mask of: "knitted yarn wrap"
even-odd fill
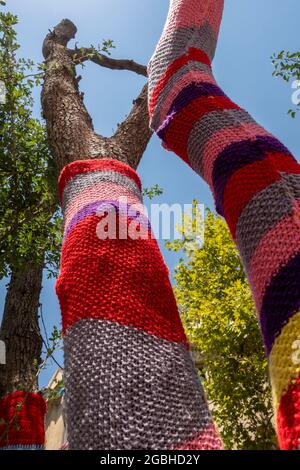
[[[279,442],[281,449],[300,449],[300,365],[295,353],[300,337],[300,166],[286,147],[267,131],[257,124],[249,114],[229,99],[216,83],[211,68],[211,61],[214,56],[223,9],[223,0],[171,0],[167,21],[160,39],[148,66],[149,84],[149,110],[152,127],[162,140],[164,147],[176,153],[208,183],[214,196],[217,212],[224,216],[241,256],[254,298],[260,322],[262,334],[268,358]]]
[[[151,229],[142,201],[140,179],[132,168],[118,161],[107,159],[74,162],[63,169],[59,181],[59,186],[65,223],[60,274],[56,286],[61,308],[64,334],[65,365],[66,413],[69,449],[220,449],[221,442],[212,422],[199,378],[193,363],[168,276],[168,272]],[[106,225],[113,230],[105,237],[102,230]],[[114,232],[112,222],[116,222],[118,227]]]
[[[3,397],[0,401],[0,449],[4,450],[36,450],[43,449],[45,433],[44,428],[44,419],[46,411],[46,402],[40,394],[30,393],[22,391],[18,391]]]

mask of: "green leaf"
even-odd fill
[[[174,289],[185,330],[192,346],[192,350],[197,352],[200,357],[199,370],[213,414],[227,449],[275,449],[277,445],[274,429],[271,423],[273,414],[271,391],[268,376],[267,363],[250,289],[237,251],[224,220],[210,211],[207,211],[205,221],[205,238],[203,247],[188,252],[188,240],[184,238],[180,241],[168,242],[168,248],[174,251],[182,250],[184,255],[175,269],[175,284]]]

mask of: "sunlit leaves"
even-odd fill
[[[225,444],[227,448],[252,449],[267,449],[276,447],[275,433],[272,424],[273,412],[271,402],[271,394],[268,379],[267,363],[259,329],[255,310],[250,291],[239,256],[223,219],[208,211],[206,215],[205,228],[205,239],[203,249],[186,252],[187,240],[168,243],[169,249],[183,250],[183,257],[175,271],[175,292],[184,324],[189,338],[194,348],[200,351],[204,358],[202,374],[207,395]]]
[[[283,50],[279,53],[275,54],[271,57],[272,63],[274,67],[273,76],[282,78],[284,81],[288,82],[295,81],[295,82],[300,80],[300,52],[292,52]],[[298,99],[295,104],[295,109],[289,109],[288,114],[293,118],[295,118],[297,112],[300,108],[300,99]]]
[[[146,186],[143,190],[143,196],[145,196],[149,198],[150,200],[163,194],[163,189],[157,184],[154,185],[148,188]]]
[[[0,81],[4,82],[6,94],[4,103],[0,104],[0,278],[8,274],[13,266],[18,267],[23,264],[44,261],[49,264],[50,273],[56,273],[61,237],[61,221],[56,196],[56,171],[48,147],[44,128],[39,121],[32,116],[32,108],[33,102],[32,91],[37,82],[31,78],[34,61],[17,57],[16,52],[19,46],[16,40],[15,26],[18,18],[10,13],[0,13]]]
[[[103,52],[108,53],[106,54],[111,55],[111,49],[115,49],[116,47],[113,40],[111,39],[107,39],[109,40],[103,40],[102,45],[103,46],[98,46],[98,49]]]

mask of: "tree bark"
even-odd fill
[[[12,273],[6,297],[3,318],[0,333],[0,340],[4,341],[6,349],[6,364],[0,366],[0,397],[18,390],[25,390],[29,392],[33,392],[37,390],[37,375],[38,363],[40,359],[42,346],[42,339],[39,331],[38,318],[39,297],[42,285],[43,264],[39,266],[28,266],[21,269],[14,269]]]
[[[46,36],[43,46],[43,53],[45,58],[46,68],[45,76],[41,99],[44,118],[46,119],[49,144],[56,161],[59,170],[69,163],[78,159],[107,158],[115,159],[126,163],[135,169],[139,162],[151,137],[152,133],[149,127],[149,121],[147,103],[147,85],[144,86],[138,98],[134,100],[131,112],[119,127],[114,135],[108,138],[96,133],[93,127],[92,120],[83,102],[83,96],[80,92],[78,84],[80,77],[76,77],[75,63],[72,58],[75,52],[67,48],[68,42],[75,37],[77,28],[70,20],[64,19]],[[127,69],[145,75],[145,67],[130,61],[118,61],[106,58],[106,60],[99,61],[99,65],[111,68]]]

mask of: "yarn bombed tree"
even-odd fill
[[[220,449],[222,444],[211,419],[201,385],[193,364],[164,263],[155,240],[149,236],[151,229],[141,207],[140,182],[135,170],[151,135],[148,127],[146,87],[135,102],[131,113],[109,140],[95,133],[78,89],[74,66],[78,60],[67,47],[68,41],[75,36],[76,29],[70,21],[64,20],[45,38],[44,49],[47,67],[42,99],[50,143],[58,166],[62,170],[59,183],[65,226],[60,276],[56,287],[62,311],[65,344],[65,368],[67,421],[71,449]],[[225,217],[241,254],[260,316],[261,327],[269,359],[280,445],[284,449],[296,449],[299,444],[299,368],[292,360],[293,345],[299,331],[299,172],[299,165],[287,149],[253,120],[250,116],[227,98],[215,82],[211,69],[223,7],[223,0],[173,0],[163,34],[149,66],[149,107],[152,126],[163,141],[165,147],[175,152],[209,183],[214,195],[218,212]],[[101,239],[98,235],[106,208],[115,208],[121,226],[136,236]],[[140,208],[138,213],[129,214],[127,205],[120,203],[120,196]],[[90,54],[96,61],[99,55]]]
[[[212,422],[197,373],[193,364],[168,276],[168,272],[155,239],[151,237],[150,223],[143,214],[140,179],[135,171],[151,136],[147,105],[147,85],[135,101],[131,112],[110,139],[96,134],[78,89],[74,65],[85,57],[66,48],[67,43],[76,34],[76,28],[69,20],[63,20],[46,38],[43,49],[46,60],[46,73],[42,96],[42,102],[50,144],[60,170],[59,187],[65,225],[60,274],[56,287],[61,306],[65,348],[65,361],[66,411],[69,445],[71,449],[120,449],[221,448],[221,442]],[[99,239],[98,234],[103,215],[98,212],[109,204],[117,210],[118,225],[130,233],[129,237],[118,236],[114,239]],[[129,68],[146,76],[146,69],[131,62],[110,60],[115,68]],[[96,51],[88,57],[103,65]],[[138,207],[140,214],[129,214],[133,203]],[[127,198],[127,204],[120,202],[120,198]]]
[[[65,20],[47,37],[44,49],[48,65],[43,94],[43,104],[49,135],[58,164],[63,170],[59,182],[65,218],[65,235],[60,276],[57,287],[61,305],[65,335],[67,416],[71,448],[220,448],[221,444],[210,417],[201,387],[187,352],[188,348],[163,261],[154,240],[100,240],[96,235],[97,225],[102,218],[96,211],[100,203],[112,202],[129,227],[131,222],[117,200],[120,195],[126,195],[133,201],[139,201],[139,181],[131,166],[135,169],[150,136],[145,117],[145,89],[128,118],[109,141],[95,134],[79,94],[73,66],[65,44],[75,35],[75,27]],[[217,211],[225,217],[241,254],[259,313],[262,332],[269,360],[279,440],[283,449],[296,449],[299,443],[299,368],[292,361],[292,349],[299,331],[299,291],[298,286],[299,258],[299,165],[287,149],[226,96],[217,85],[211,70],[223,8],[223,0],[173,0],[170,5],[167,22],[149,67],[149,107],[151,124],[167,148],[178,154],[209,183],[215,198]],[[137,118],[141,119],[133,150],[128,128]],[[151,230],[146,222],[143,230]]]
[[[269,364],[279,442],[282,449],[298,449],[300,444],[300,368],[294,354],[300,331],[300,291],[299,287],[300,265],[300,166],[287,148],[268,132],[256,123],[250,115],[230,100],[218,86],[212,73],[211,62],[214,56],[224,4],[224,0],[171,0],[167,22],[149,66],[149,106],[151,125],[163,142],[164,147],[176,153],[208,183],[214,196],[217,212],[225,218],[240,253],[256,305]]]

